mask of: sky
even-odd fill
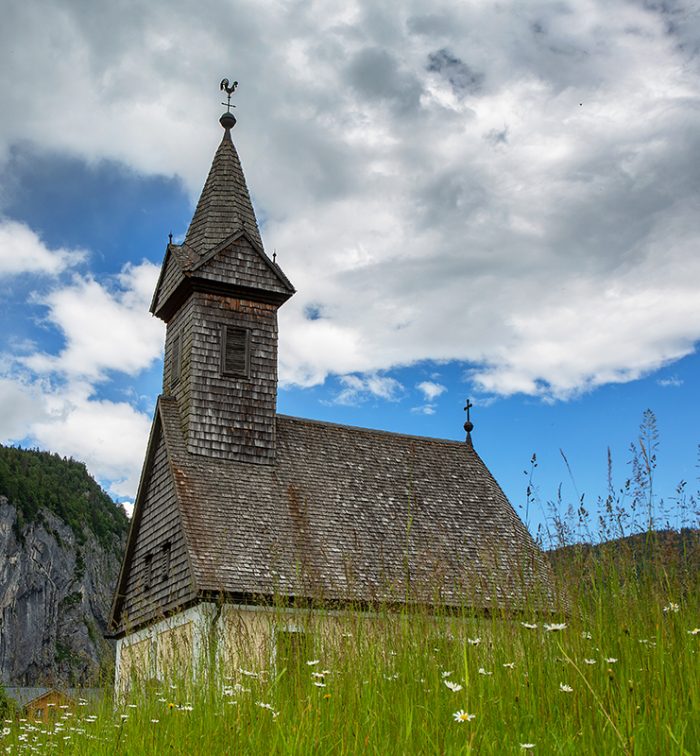
[[[608,490],[608,449],[611,455],[613,488],[620,491],[633,470],[629,460],[645,410],[652,409],[660,432],[654,494],[671,508],[679,482],[687,481],[686,494],[699,491],[700,283],[700,5],[695,1],[587,0],[547,2],[220,0],[149,2],[141,0],[8,0],[0,29],[0,283],[0,442],[42,448],[80,459],[113,497],[128,504],[135,495],[156,398],[161,389],[164,325],[147,312],[169,234],[182,241],[221,134],[221,78],[237,79],[235,138],[268,254],[274,253],[298,292],[280,311],[280,413],[420,435],[464,439],[464,400],[472,398],[475,446],[533,533],[546,525],[550,503],[594,505]]]

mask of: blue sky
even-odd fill
[[[299,292],[280,311],[280,412],[428,436],[463,439],[464,400],[473,398],[474,444],[522,516],[531,458],[536,453],[535,498],[526,516],[534,532],[561,483],[564,502],[593,502],[607,491],[607,448],[611,450],[615,483],[619,489],[631,472],[629,449],[647,407],[657,416],[660,438],[656,491],[670,503],[679,480],[698,491],[700,290],[700,21],[695,4],[614,2],[469,4],[414,1],[397,10],[392,4],[213,2],[195,12],[187,3],[146,4],[138,14],[121,2],[46,9],[38,3],[11,3],[0,37],[7,115],[0,127],[0,276],[3,280],[0,386],[0,441],[42,447],[84,460],[106,488],[122,501],[133,499],[161,373],[162,325],[146,312],[169,232],[182,239],[220,137],[218,81],[225,75],[240,80],[234,135],[269,255],[273,251]]]

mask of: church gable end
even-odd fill
[[[193,593],[193,581],[167,451],[159,418],[156,417],[153,436],[149,451],[149,463],[144,471],[142,486],[134,511],[134,519],[127,546],[127,552],[113,612],[112,623],[114,632],[123,632],[141,624],[161,618],[169,611],[185,602]]]

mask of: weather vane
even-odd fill
[[[238,81],[234,81],[231,85],[227,78],[223,78],[220,83],[220,90],[227,92],[227,103],[220,103],[227,106],[227,112],[230,113],[231,107],[235,107],[235,105],[231,105],[231,96],[235,91],[238,85]]]

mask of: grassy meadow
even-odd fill
[[[659,545],[654,537],[647,545],[649,560],[619,549],[592,554],[574,549],[556,570],[569,607],[567,613],[545,619],[530,613],[489,617],[379,612],[371,622],[349,613],[341,620],[341,631],[309,648],[284,667],[227,670],[217,683],[197,690],[176,682],[154,685],[117,705],[107,701],[101,711],[57,710],[54,724],[6,720],[0,740],[0,753],[132,754],[389,753],[577,753],[694,754],[700,752],[700,595],[695,557],[658,558]]]

